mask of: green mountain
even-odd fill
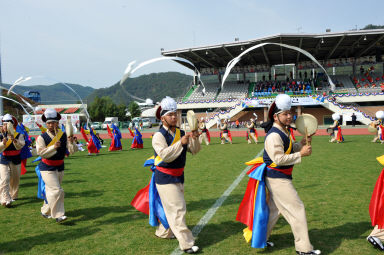
[[[25,91],[39,91],[41,98],[41,104],[70,104],[76,103],[80,101],[77,95],[69,89],[69,88],[62,84],[58,83],[59,84],[47,85],[19,86],[14,87],[13,91],[23,96]],[[70,87],[79,95],[86,104],[85,100],[95,89],[88,86],[84,86],[76,84],[66,84]],[[10,88],[10,84],[3,84],[3,87]]]
[[[133,99],[124,90],[137,97],[145,99],[150,98],[155,102],[159,101],[166,96],[177,97],[181,97],[185,95],[192,81],[192,76],[176,72],[166,72],[164,73],[155,73],[127,79],[123,84],[125,90],[121,87],[119,82],[107,88],[95,89],[91,87],[74,84],[68,84],[82,99],[82,100],[89,105],[97,97],[109,96],[117,104],[124,103],[122,104],[128,105]],[[78,103],[79,100],[75,93],[62,84],[58,83],[59,84],[47,85],[19,86],[14,87],[13,91],[23,96],[25,91],[39,91],[41,98],[41,104],[65,104]],[[11,84],[3,84],[3,87],[9,88]]]
[[[135,78],[128,78],[122,85],[128,93],[140,98],[145,99],[150,98],[155,102],[159,101],[166,96],[169,96],[175,98],[184,96],[189,88],[189,86],[192,82],[193,78],[192,76],[176,72],[165,72],[163,73],[153,73],[146,75],[142,75]],[[110,87],[94,90],[87,99],[88,105],[97,97],[109,96],[117,104],[124,103],[122,104],[128,105],[133,100],[124,90],[120,85],[119,82]]]

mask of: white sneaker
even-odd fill
[[[311,250],[313,251],[306,252],[302,252],[296,251],[297,254],[302,255],[320,255],[321,253],[321,251],[319,250]]]
[[[49,219],[52,218],[51,215],[46,215],[48,214],[41,213],[42,217]]]
[[[65,221],[67,218],[68,217],[64,215],[58,218],[56,218],[56,222],[59,223]]]
[[[199,248],[198,246],[192,246],[191,248],[184,250],[184,252],[189,254],[193,254],[198,252]]]

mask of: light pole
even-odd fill
[[[2,86],[3,88],[2,80],[2,76],[1,61],[1,46],[0,49],[0,94],[2,97],[3,91]],[[1,96],[0,98],[0,115],[4,115],[3,102],[3,100]]]

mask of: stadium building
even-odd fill
[[[329,125],[332,121],[331,116],[335,111],[342,116],[344,126],[350,121],[353,111],[357,116],[357,120],[363,124],[369,124],[374,118],[376,111],[384,108],[384,69],[382,56],[384,33],[384,29],[360,30],[337,33],[328,31],[322,34],[279,34],[246,41],[238,41],[227,43],[175,50],[162,51],[162,56],[177,56],[188,60],[200,71],[202,84],[196,76],[193,83],[184,97],[178,99],[178,108],[184,117],[187,110],[193,109],[199,117],[208,118],[207,127],[213,127],[216,123],[218,118],[231,118],[231,120],[248,121],[256,112],[259,121],[265,120],[268,105],[278,93],[288,93],[293,99],[294,110],[298,116],[303,112],[312,114],[317,118],[320,125]],[[222,88],[221,83],[227,63],[247,49],[262,43],[275,43],[291,45],[302,49],[310,53],[324,68],[336,86],[332,90],[323,69],[305,55],[295,50],[276,45],[268,44],[253,50],[244,56],[241,60],[231,71]],[[185,62],[176,61],[192,70],[196,68]]]

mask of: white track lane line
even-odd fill
[[[247,166],[240,174],[235,180],[221,196],[221,197],[216,200],[216,201],[203,217],[202,217],[198,223],[192,230],[194,237],[197,237],[202,230],[214,215],[216,212],[231,193],[238,185],[252,166]],[[183,254],[183,251],[181,251],[178,246],[171,254],[172,255],[178,255]],[[257,155],[256,158],[261,156],[264,150],[263,148]]]

